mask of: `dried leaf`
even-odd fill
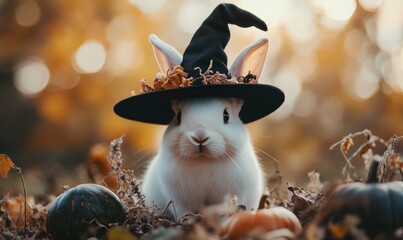
[[[187,87],[191,86],[192,82],[192,79],[194,78],[182,78],[182,84],[178,86],[181,87]]]
[[[344,153],[347,154],[347,153],[351,147],[352,146],[354,145],[354,142],[351,136],[347,136],[349,137],[345,138],[343,142],[341,147]]]
[[[140,89],[142,93],[152,92],[154,89],[150,86],[148,85],[146,80],[144,79],[142,79],[141,82],[141,89]]]
[[[193,77],[188,77],[188,73],[184,71],[183,67],[179,65],[176,65],[168,69],[166,74],[158,72],[154,78],[153,86],[148,85],[146,80],[144,79],[141,80],[141,86],[140,93],[145,93],[162,90],[181,88],[192,86],[193,84],[197,85],[220,84],[234,84],[253,83],[257,83],[256,75],[254,75],[249,72],[247,76],[233,76],[221,73],[217,71],[215,73],[211,70],[212,66],[212,59],[208,68],[205,72],[199,67],[193,68],[199,72],[200,77],[193,79]],[[132,91],[131,95],[135,95],[135,92]]]
[[[108,144],[104,144],[100,143],[92,146],[89,151],[89,155],[88,157],[86,166],[89,177],[97,184],[103,184],[113,191],[116,191],[118,188],[118,183],[116,178],[116,174],[113,174],[111,164],[108,158],[109,148]]]
[[[288,189],[290,191],[294,194],[291,198],[291,200],[295,207],[295,211],[297,214],[301,213],[305,211],[314,204],[315,200],[318,198],[318,194],[310,193],[302,188],[295,187],[289,186]]]
[[[257,76],[253,74],[249,71],[247,75],[246,75],[244,79],[245,83],[257,83]]]
[[[329,232],[332,237],[332,239],[346,239],[348,235],[349,236],[351,236],[353,240],[354,239],[368,239],[365,233],[366,232],[359,228],[361,222],[361,218],[358,215],[346,214],[342,220],[336,223],[333,223],[332,221],[327,224],[327,228]]]
[[[4,177],[8,177],[7,176],[11,168],[15,169],[15,166],[11,159],[6,155],[4,154],[0,154],[0,176]]]
[[[308,187],[307,188],[310,193],[320,193],[323,187],[323,185],[320,181],[320,176],[319,171],[318,173],[316,169],[308,173],[309,181]]]
[[[7,194],[2,201],[1,210],[7,214],[12,223],[19,228],[24,226],[24,196],[20,195],[16,197],[11,197]],[[28,222],[32,222],[32,211],[30,207],[28,207],[27,210],[27,216]],[[33,206],[35,204],[32,196],[28,196],[27,199],[27,203],[29,206]]]
[[[390,155],[390,156],[387,163],[388,166],[391,170],[398,169],[402,168],[403,164],[403,162],[400,158],[400,154],[395,152]]]
[[[274,174],[269,177],[267,181],[267,185],[270,198],[270,202],[274,203],[288,199],[289,192],[288,194],[287,186],[284,182],[284,179],[279,167],[278,164],[275,164],[275,169]]]
[[[258,208],[259,210],[261,209],[268,208],[270,204],[269,198],[269,194],[264,193],[261,198],[259,204]]]
[[[154,82],[154,90],[161,90],[162,88],[162,86],[166,80],[166,78],[165,74],[159,72],[155,75]]]
[[[367,143],[366,143],[361,146],[360,155],[364,155],[365,154],[370,150],[376,146],[374,142],[369,142]]]
[[[109,147],[107,144],[96,144],[91,147],[89,151],[89,155],[87,161],[87,165],[86,165],[89,175],[93,180],[97,181],[101,179],[105,176],[111,171],[111,167],[110,163],[108,159]]]
[[[327,226],[328,229],[332,237],[333,237],[336,239],[345,239],[343,238],[347,236],[346,235],[350,232],[349,226],[338,224],[334,224],[333,222],[329,222]]]
[[[366,170],[368,171],[372,162],[373,158],[373,152],[371,148],[369,148],[365,153],[361,153],[361,156],[364,161],[364,165]]]

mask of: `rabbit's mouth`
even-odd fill
[[[202,158],[206,159],[209,158],[210,159],[214,158],[214,154],[212,150],[210,145],[208,144],[197,144],[199,145],[194,145],[193,144],[192,149],[189,149],[192,153],[191,152],[192,158]]]
[[[200,145],[195,146],[194,154],[197,156],[211,156],[211,150],[210,152],[209,147],[203,144],[198,144]]]
[[[204,151],[206,151],[206,146],[202,145],[204,144],[199,144],[198,147],[198,152],[201,153]]]
[[[226,145],[223,138],[219,135],[212,132],[208,133],[207,131],[198,129],[198,130],[190,132],[190,134],[186,133],[180,136],[179,141],[171,146],[172,152],[178,151],[178,157],[185,159],[209,159],[224,158],[226,149]]]
[[[225,150],[225,147],[221,146],[222,145],[215,143],[217,144],[201,144],[193,146],[193,151],[192,149],[193,154],[193,158],[199,158],[215,160],[223,160],[229,158],[231,158],[232,155]]]

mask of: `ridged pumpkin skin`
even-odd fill
[[[122,223],[125,218],[125,212],[117,196],[111,191],[105,187],[95,184],[81,184],[59,195],[52,203],[48,210],[46,221],[46,226],[47,232],[53,235],[55,239],[79,239],[82,234],[87,232],[88,228],[95,225],[88,222],[95,219],[100,223],[104,225],[111,223]]]
[[[298,234],[302,229],[301,225],[297,217],[292,212],[285,208],[281,207],[275,207],[268,209],[263,209],[256,211],[250,211],[240,212],[232,215],[223,223],[219,232],[219,236],[228,238],[229,240],[242,239],[246,237],[255,231],[261,231],[265,233],[281,229],[289,229],[292,233]]]
[[[357,216],[360,220],[360,228],[364,228],[369,238],[381,233],[389,233],[393,232],[398,228],[403,226],[403,182],[398,181],[378,184],[351,183],[338,186],[330,198],[326,207],[320,212],[318,224],[324,226],[331,222],[334,224],[343,221],[346,215],[350,215]]]

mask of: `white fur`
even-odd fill
[[[213,98],[209,99],[191,99],[174,102],[173,107],[175,112],[181,111],[182,115],[181,122],[178,126],[174,117],[164,134],[162,148],[149,166],[144,177],[143,188],[148,204],[155,204],[161,209],[173,200],[176,211],[176,216],[180,217],[189,212],[196,212],[203,206],[223,202],[224,196],[228,194],[237,196],[240,204],[244,204],[249,209],[256,209],[264,189],[264,179],[262,170],[252,147],[248,132],[238,116],[243,101],[238,99]],[[203,131],[208,138],[203,144],[203,152],[199,153],[199,144],[191,138]],[[230,118],[228,123],[224,125],[223,116],[224,108],[228,111]],[[174,215],[173,208],[169,208],[169,212]]]
[[[154,55],[157,61],[159,67],[162,72],[162,73],[166,73],[168,69],[176,65],[179,65],[182,61],[182,55],[174,48],[160,39],[156,36],[156,35],[152,34],[149,36],[149,40],[152,45],[154,53]]]
[[[248,209],[256,209],[264,189],[264,175],[253,149],[248,132],[238,116],[243,103],[241,99],[229,98],[203,98],[178,100],[172,102],[172,108],[176,114],[181,111],[181,122],[178,126],[175,116],[169,125],[163,137],[163,144],[157,155],[151,162],[145,174],[143,182],[143,188],[148,205],[156,204],[161,210],[172,200],[176,210],[176,216],[180,217],[189,212],[196,212],[203,206],[222,202],[227,194],[236,195],[240,204],[244,204]],[[249,70],[259,77],[263,68],[268,48],[268,39],[261,39],[245,48],[236,58],[229,71],[234,75],[246,75]],[[156,59],[161,71],[165,72],[170,67],[180,64],[182,57],[175,49],[152,34],[149,39],[153,47]],[[223,112],[226,108],[230,116],[229,122],[225,124],[223,120]],[[169,212],[174,215],[173,208],[169,208]],[[202,151],[199,149],[202,144]]]

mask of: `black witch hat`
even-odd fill
[[[245,28],[253,26],[267,32],[267,26],[263,21],[251,13],[239,8],[232,4],[220,4],[212,12],[195,33],[184,53],[181,65],[191,81],[191,84],[182,84],[176,88],[167,89],[163,89],[156,91],[150,91],[127,98],[117,103],[114,108],[115,113],[122,117],[132,120],[158,124],[168,124],[175,115],[171,106],[171,100],[178,99],[199,97],[233,97],[243,99],[244,103],[239,115],[240,119],[245,123],[251,122],[261,118],[275,111],[284,102],[284,95],[281,90],[271,85],[263,84],[247,80],[255,78],[252,72],[245,77],[239,76],[232,76],[228,73],[227,62],[227,57],[224,50],[230,38],[230,32],[227,24],[233,24]],[[202,73],[205,71],[215,74],[220,78],[224,77],[229,81],[216,81],[212,82],[206,81],[206,76]],[[234,79],[238,80],[234,84]]]

